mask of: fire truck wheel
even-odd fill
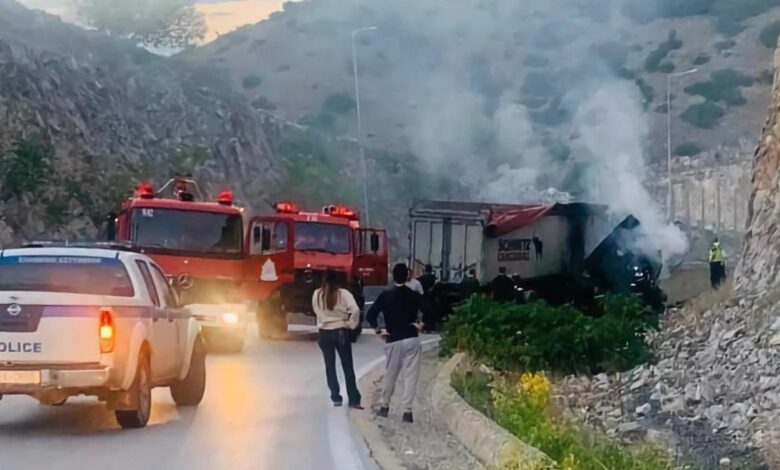
[[[268,339],[282,339],[286,336],[288,331],[287,316],[285,312],[274,302],[264,302],[259,305],[257,313],[258,334],[261,338]]]

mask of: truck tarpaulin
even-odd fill
[[[504,207],[497,207],[492,210],[491,217],[486,227],[486,234],[491,237],[495,237],[510,233],[532,223],[543,216],[552,209],[553,205],[536,204],[532,205],[515,206],[510,208]]]

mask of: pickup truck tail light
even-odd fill
[[[108,309],[101,309],[100,314],[99,336],[101,353],[109,353],[113,352],[115,344],[115,326],[112,312]]]

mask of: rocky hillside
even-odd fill
[[[233,188],[242,203],[255,211],[268,211],[273,200],[291,197],[314,209],[326,203],[341,202],[361,204],[360,177],[355,141],[323,135],[250,106],[226,76],[208,64],[197,64],[150,54],[144,49],[63,23],[51,15],[28,10],[11,0],[0,0],[0,177],[0,246],[37,237],[94,237],[107,212],[117,205],[138,181],[148,179],[160,184],[175,173],[192,172],[211,194],[226,186]],[[390,229],[396,254],[405,249],[405,216],[412,198],[439,189],[434,179],[422,177],[422,170],[408,155],[368,149],[367,154],[374,164],[369,179],[374,220]]]
[[[194,171],[213,189],[230,184],[246,204],[266,201],[279,182],[274,165],[274,138],[280,125],[272,119],[264,119],[219,83],[220,77],[194,67],[184,67],[133,46],[61,23],[56,17],[27,10],[11,0],[0,0],[0,154],[3,160],[0,233],[4,242],[60,231],[70,235],[94,236],[96,225],[141,177],[161,181],[175,171]]]
[[[377,26],[378,30],[359,33],[358,45],[366,136],[376,147],[408,150],[432,163],[434,168],[456,168],[465,172],[493,171],[503,163],[553,167],[551,180],[537,182],[544,187],[549,183],[567,190],[577,190],[577,157],[590,149],[581,138],[581,106],[600,84],[613,79],[628,82],[644,110],[643,122],[634,125],[650,127],[642,143],[652,160],[666,155],[666,80],[669,74],[698,69],[695,74],[672,78],[674,142],[676,155],[694,155],[713,147],[736,147],[740,138],[756,139],[769,94],[769,60],[780,25],[780,4],[774,0],[705,0],[689,1],[567,0],[518,2],[497,0],[442,1],[314,0],[285,4],[285,10],[256,25],[244,28],[185,55],[193,63],[216,63],[225,69],[255,107],[274,110],[284,117],[318,126],[336,134],[355,135],[350,32],[360,27]],[[486,160],[486,165],[474,165],[473,160]]]
[[[774,88],[768,118],[754,161],[748,230],[744,240],[742,260],[736,271],[736,289],[733,299],[729,291],[707,294],[684,309],[672,311],[665,320],[662,330],[655,341],[658,362],[619,376],[569,380],[567,389],[569,402],[582,410],[583,417],[591,423],[627,438],[652,437],[677,446],[700,462],[704,468],[780,468],[780,294],[777,272],[779,242],[777,238],[779,194],[780,132],[780,49],[775,58]]]

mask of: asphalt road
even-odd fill
[[[0,469],[71,469],[98,468],[125,469],[220,469],[232,470],[251,469],[342,470],[375,468],[362,443],[349,424],[346,408],[333,408],[329,401],[320,352],[311,334],[298,333],[294,340],[279,342],[261,341],[250,331],[250,339],[242,355],[214,355],[209,358],[206,396],[197,410],[177,410],[167,389],[156,389],[151,423],[146,429],[126,431],[119,430],[112,414],[93,398],[73,398],[63,407],[43,406],[31,398],[14,396],[0,400]],[[358,376],[382,358],[382,342],[369,332],[354,346]]]

